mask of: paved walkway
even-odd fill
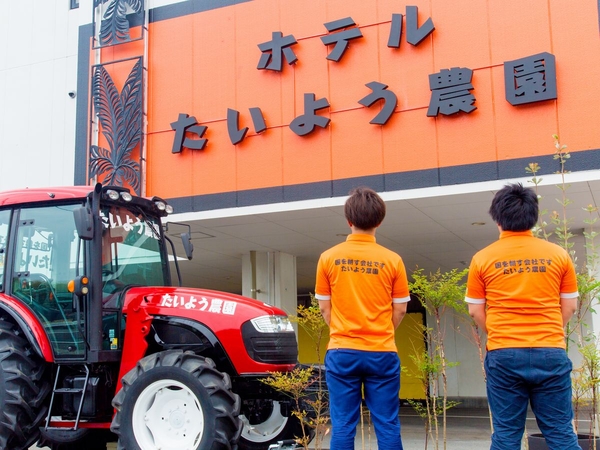
[[[491,430],[488,410],[484,409],[455,408],[448,410],[447,417],[446,450],[489,450]],[[436,448],[435,444],[430,438],[426,448],[426,432],[423,419],[418,416],[411,407],[400,407],[400,414],[404,450],[431,450]],[[364,433],[364,439],[359,426],[355,443],[355,450],[377,450],[377,445],[373,430],[367,428]],[[527,433],[539,432],[534,419],[531,415],[527,422]],[[444,449],[442,431],[440,427],[439,444],[437,448]],[[324,448],[328,448],[328,438],[323,443]]]
[[[447,422],[447,440],[446,450],[488,450],[490,445],[490,424],[487,410],[480,409],[455,408],[448,411]],[[431,450],[436,448],[434,443],[430,440],[426,448],[426,433],[423,420],[409,407],[400,407],[400,413],[404,450]],[[377,446],[374,431],[366,425],[362,434],[359,426],[355,443],[355,450],[376,450]],[[528,433],[538,432],[534,419],[530,417],[527,422]],[[440,428],[439,450],[444,449]],[[326,436],[322,448],[328,448],[329,441]],[[29,450],[39,450],[39,447],[33,446]],[[43,450],[49,450],[45,446]]]

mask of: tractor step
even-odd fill
[[[67,393],[80,393],[84,392],[84,389],[82,388],[59,388],[54,391],[54,393],[58,394]]]
[[[58,365],[49,406],[48,413],[45,424],[45,430],[48,430],[49,426],[54,402],[56,395],[81,393],[76,419],[72,430],[76,430],[79,424],[80,418],[90,374],[90,370],[86,364],[81,364],[85,371],[85,378],[81,388],[58,388],[57,385],[60,378],[59,373],[60,375],[61,364]]]

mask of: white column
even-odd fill
[[[252,251],[242,257],[242,294],[246,296],[280,308],[289,314],[296,314],[297,301],[296,256],[280,252],[264,252]]]

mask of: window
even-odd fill
[[[79,8],[79,0],[70,0],[70,9],[75,9]]]
[[[11,210],[0,211],[0,291],[4,290],[3,289],[4,270],[7,251],[7,240],[9,224],[11,214]]]
[[[30,307],[40,320],[46,330],[56,356],[80,356],[84,351],[83,338],[78,327],[76,312],[73,307],[73,296],[68,290],[68,282],[83,271],[83,262],[81,242],[76,234],[73,210],[79,205],[65,205],[34,208],[25,208],[21,210],[15,244],[15,258],[12,277],[12,294]]]
[[[101,214],[104,226],[102,240],[103,299],[105,306],[121,307],[113,302],[119,298],[114,295],[129,285],[156,286],[166,286],[166,260],[161,253],[162,247],[160,240],[160,222],[155,218],[150,218],[123,207],[102,207]]]

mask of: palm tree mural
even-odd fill
[[[130,29],[130,24],[127,18],[127,14],[138,14],[144,10],[144,4],[143,0],[94,0],[94,8],[109,2],[109,4],[101,19],[101,26],[99,36],[100,42],[102,46],[116,44],[129,41],[130,37],[129,33]]]
[[[101,126],[101,133],[105,138],[109,148],[105,148],[95,145],[90,146],[90,177],[105,175],[101,183],[131,187],[138,195],[141,183],[140,176],[140,164],[131,159],[132,152],[140,144],[142,136],[142,61],[139,57],[128,77],[120,94],[104,65],[96,66],[93,73],[92,92],[94,109]]]

